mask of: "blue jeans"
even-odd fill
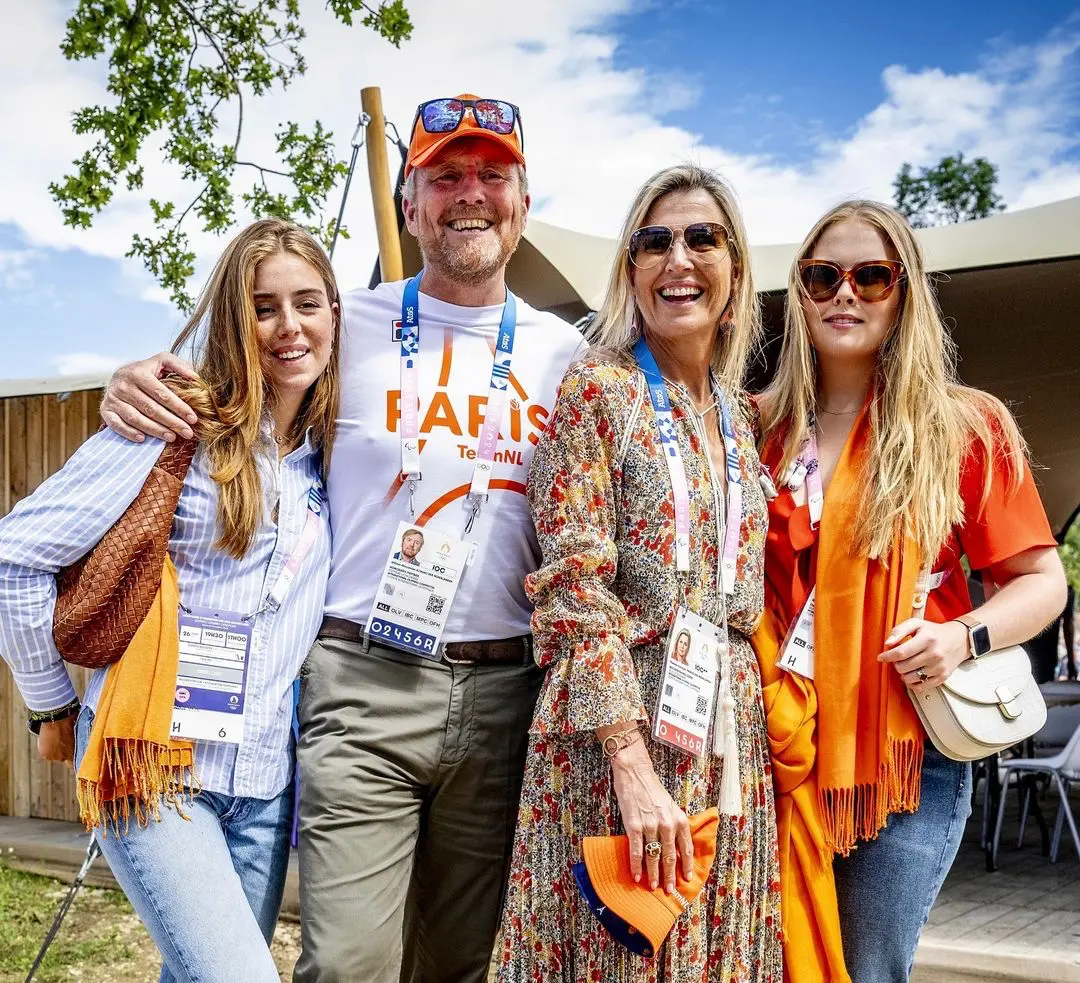
[[[971,765],[947,759],[927,740],[923,767],[920,808],[913,814],[894,814],[876,839],[859,845],[847,858],[837,858],[834,863],[845,962],[853,983],[905,983],[910,975],[921,930],[958,851],[971,808]]]
[[[284,889],[292,814],[292,784],[270,801],[202,791],[185,810],[187,820],[170,807],[161,807],[161,820],[141,829],[134,821],[126,835],[98,835],[98,842],[115,876],[164,957],[159,983],[223,983],[234,980],[250,983],[279,983],[280,978],[267,946],[274,931]],[[81,711],[76,730],[76,768],[85,750],[94,714],[88,707]]]

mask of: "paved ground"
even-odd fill
[[[1017,850],[1016,793],[1011,795],[997,872],[987,873],[978,841],[981,802],[976,808],[964,845],[923,933],[912,983],[970,983],[974,980],[1052,983],[1080,983],[1080,860],[1066,830],[1057,865],[1041,855],[1038,831],[1029,825],[1024,846]],[[86,836],[76,824],[0,817],[0,850],[11,865],[69,880],[83,859]],[[295,856],[287,883],[284,916],[295,918],[297,911]],[[91,873],[90,882],[107,887],[112,883],[107,867],[100,859]],[[1080,821],[1080,792],[1078,788],[1072,795],[1074,813]],[[1047,815],[1052,824],[1054,813],[1051,805]]]
[[[1080,980],[1080,861],[1066,827],[1056,865],[1041,854],[1039,831],[1029,822],[1023,847],[1017,848],[1018,824],[1017,795],[1011,792],[1008,802],[999,855],[999,870],[988,874],[979,842],[981,801],[977,803],[964,844],[923,932],[914,979],[926,983],[949,983],[976,979],[1035,980],[1051,983],[1073,983]],[[1080,789],[1075,789],[1071,797],[1074,814],[1080,823]],[[1053,800],[1045,798],[1047,818],[1052,827],[1055,814]]]

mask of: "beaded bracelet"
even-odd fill
[[[27,728],[31,734],[39,734],[42,723],[51,723],[66,719],[77,714],[81,707],[80,699],[76,698],[63,706],[55,709],[43,711],[29,710],[28,715]]]

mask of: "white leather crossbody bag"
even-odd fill
[[[1032,673],[1030,661],[1024,649],[1017,645],[991,651],[962,663],[943,684],[920,694],[908,691],[927,733],[939,751],[945,756],[958,761],[976,760],[1006,749],[1030,737],[1043,727],[1047,714],[1045,702]],[[930,586],[930,568],[923,568],[916,583],[913,617],[923,618]]]

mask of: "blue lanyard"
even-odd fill
[[[644,338],[640,336],[633,348],[635,360],[645,376],[657,424],[675,501],[677,569],[681,571],[689,570],[689,498],[685,472],[666,386],[655,359]],[[738,545],[741,525],[742,479],[737,439],[727,398],[722,392],[719,399],[728,488],[727,518],[722,551],[722,579],[725,593],[733,592],[737,568]]]
[[[470,528],[487,496],[500,429],[505,410],[516,330],[516,298],[507,288],[489,382],[488,402],[475,456],[472,483],[463,504],[471,513],[466,533]],[[416,483],[422,478],[419,463],[418,369],[420,338],[419,311],[419,286],[423,275],[423,271],[405,284],[402,301],[400,362],[401,372],[401,421],[402,473],[410,482],[410,509],[415,514],[412,506]]]

